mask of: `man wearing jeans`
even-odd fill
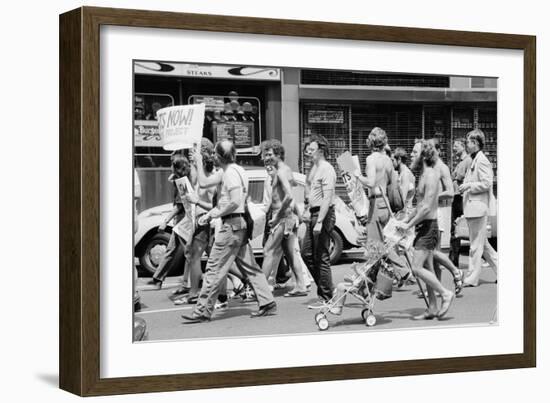
[[[313,135],[308,146],[313,163],[312,170],[308,176],[309,184],[309,195],[305,202],[305,212],[304,221],[309,221],[303,244],[303,254],[304,260],[317,286],[318,302],[307,307],[311,309],[317,309],[332,298],[333,292],[332,277],[330,263],[330,236],[335,224],[334,195],[335,195],[336,175],[334,168],[326,159],[328,152],[328,142],[323,136]]]
[[[215,238],[213,247],[210,253],[202,286],[197,303],[191,315],[181,315],[188,323],[199,323],[209,321],[214,310],[217,297],[225,282],[230,268],[234,262],[242,273],[246,275],[256,295],[260,309],[252,313],[252,317],[265,316],[276,313],[276,305],[265,276],[256,262],[247,235],[247,226],[244,216],[246,195],[248,191],[248,180],[245,171],[235,163],[236,151],[234,144],[229,141],[223,141],[216,144],[215,151],[215,163],[221,167],[222,171],[221,177],[218,175],[205,177],[201,168],[202,163],[200,153],[196,153],[194,157],[197,162],[199,186],[203,187],[218,186],[218,205],[207,213],[207,220],[220,217],[222,221],[222,226]]]

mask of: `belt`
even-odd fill
[[[383,195],[382,194],[378,194],[376,195],[372,195],[367,198],[370,200],[378,198],[383,198]]]
[[[318,213],[320,210],[320,206],[314,206],[316,207],[311,207],[309,210],[311,214]],[[329,208],[329,209],[334,208],[334,205],[330,205]]]
[[[244,217],[244,213],[233,213],[226,215],[222,217],[221,216],[222,222],[228,219],[242,217]]]

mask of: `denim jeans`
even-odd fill
[[[333,294],[333,287],[330,260],[330,236],[335,224],[335,211],[332,205],[324,218],[321,232],[315,236],[312,231],[317,222],[318,216],[318,212],[312,213],[310,223],[308,224],[304,240],[302,253],[304,261],[308,268],[317,286],[317,293],[319,297],[325,300],[331,299]]]
[[[274,301],[273,296],[268,286],[267,280],[261,269],[256,262],[249,242],[246,238],[246,224],[242,225],[236,221],[245,221],[240,218],[235,220],[231,219],[224,223],[216,236],[208,261],[202,287],[194,311],[195,315],[202,315],[206,317],[211,317],[218,294],[224,288],[229,270],[234,262],[241,272],[246,275],[257,298],[260,308]]]

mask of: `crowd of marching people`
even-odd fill
[[[174,304],[194,304],[192,314],[182,315],[186,324],[210,321],[215,311],[227,307],[232,296],[240,295],[244,300],[256,300],[259,308],[251,313],[252,318],[276,314],[278,309],[272,291],[280,285],[280,268],[284,257],[290,273],[285,297],[305,297],[310,294],[312,282],[316,285],[317,300],[307,307],[313,309],[325,306],[346,286],[333,284],[330,260],[330,234],[335,224],[336,170],[327,160],[330,152],[329,144],[323,136],[313,134],[304,145],[304,157],[312,163],[307,173],[303,208],[294,200],[292,188],[296,185],[292,171],[285,161],[285,149],[278,140],[266,140],[261,145],[262,158],[268,174],[265,183],[262,210],[266,217],[264,240],[264,257],[261,267],[255,260],[250,243],[253,224],[248,206],[248,178],[245,170],[236,163],[236,149],[232,142],[226,140],[214,144],[204,137],[197,149],[172,154],[172,180],[174,184],[173,209],[159,229],[164,230],[171,220],[187,231],[188,236],[181,236],[181,232],[173,231],[164,256],[148,285],[153,290],[160,289],[178,254],[185,255],[185,266],[181,286],[172,292]],[[478,286],[483,258],[496,272],[498,256],[487,240],[487,216],[494,214],[493,177],[492,166],[483,152],[485,137],[480,129],[472,130],[464,140],[455,140],[453,147],[458,163],[452,173],[440,157],[440,145],[436,139],[418,140],[409,154],[404,148],[389,149],[386,132],[376,126],[366,140],[372,151],[366,160],[366,172],[354,171],[355,180],[361,184],[368,197],[369,210],[361,228],[360,243],[374,239],[383,243],[383,229],[395,212],[399,220],[397,230],[404,234],[413,230],[415,234],[409,265],[398,252],[388,257],[399,284],[408,281],[420,281],[426,285],[427,310],[416,319],[440,318],[446,315],[461,288]],[[455,235],[455,221],[460,216],[465,216],[469,228],[470,248],[468,271],[459,270],[460,241]],[[452,205],[451,224],[451,246],[449,256],[440,250],[441,222],[440,206],[447,202]],[[194,190],[183,196],[177,189],[176,179],[188,178]],[[447,289],[442,282],[442,269],[446,269],[454,280],[454,289]],[[306,225],[305,236],[300,248],[297,231],[302,222]],[[330,313],[340,315],[344,301],[330,308]],[[206,251],[208,258],[204,274],[201,265],[201,258]],[[390,211],[395,204],[400,211]]]

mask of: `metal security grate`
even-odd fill
[[[315,134],[324,136],[327,140],[329,144],[329,157],[327,161],[336,168],[337,178],[336,194],[348,202],[348,199],[342,177],[337,165],[336,158],[341,154],[350,149],[349,132],[349,105],[345,104],[330,104],[308,103],[303,105],[302,110],[302,130],[303,136],[300,136],[300,146],[303,151],[303,138]],[[300,165],[306,176],[311,166],[303,161],[303,154],[300,154]]]
[[[446,106],[433,105],[435,106],[426,105],[424,108],[424,137],[427,139],[433,138],[438,140],[440,144],[440,157],[444,163],[448,165],[451,170],[453,169],[455,164],[453,160],[451,132],[450,108]]]
[[[375,127],[379,127],[385,130],[388,136],[388,142],[392,150],[398,147],[404,148],[408,154],[411,152],[416,138],[422,137],[422,107],[414,105],[402,105],[375,104],[371,105],[360,105],[352,107],[352,137],[351,150],[352,154],[359,156],[362,170],[364,173],[366,157],[370,154],[371,150],[366,144],[366,140],[371,130]]]
[[[320,85],[353,85],[376,86],[432,87],[441,88],[447,88],[450,84],[450,80],[448,76],[425,75],[387,74],[359,72],[343,71],[311,70],[301,70],[301,84]]]
[[[493,107],[480,107],[478,110],[478,114],[477,127],[484,132],[486,140],[483,151],[491,163],[493,168],[494,178],[494,185],[493,190],[496,196],[497,190],[497,110]]]

